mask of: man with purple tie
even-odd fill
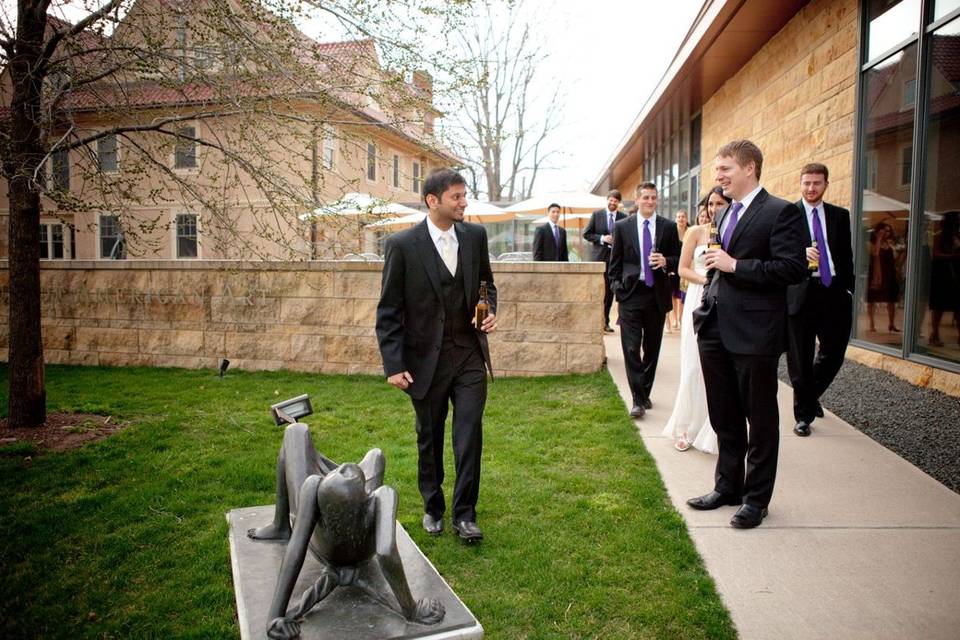
[[[806,232],[802,214],[796,205],[770,195],[759,184],[763,158],[760,149],[748,140],[737,140],[724,145],[716,155],[716,180],[732,204],[716,215],[722,246],[706,250],[708,274],[701,305],[693,313],[693,325],[697,335],[710,421],[718,437],[719,451],[713,492],[686,501],[693,509],[710,510],[729,505],[740,507],[729,524],[744,529],[758,526],[766,515],[775,483],[779,445],[778,382],[777,373],[779,357],[786,350],[787,286],[801,282],[807,275],[804,249]]]
[[[788,314],[788,369],[794,392],[794,434],[803,437],[809,436],[814,419],[823,415],[819,399],[832,382],[843,363],[852,324],[852,302],[855,282],[849,211],[822,200],[828,185],[829,168],[819,163],[809,163],[801,169],[801,201],[796,204],[805,214],[807,224],[805,234],[809,276],[800,283],[789,287],[787,294]]]
[[[613,299],[613,294],[610,288],[609,271],[609,264],[613,239],[613,229],[616,222],[627,217],[625,213],[619,210],[622,197],[619,190],[614,189],[609,192],[607,198],[607,206],[592,213],[590,220],[583,234],[584,239],[593,245],[593,261],[605,262],[606,267],[603,275],[604,297],[603,310],[604,332],[609,333],[615,333],[610,324],[610,315]]]
[[[533,261],[568,261],[568,253],[566,231],[559,225],[560,205],[555,203],[548,206],[548,222],[535,230],[533,245]]]
[[[676,225],[673,221],[656,215],[658,196],[657,187],[652,182],[644,182],[637,187],[638,213],[615,223],[609,270],[610,287],[617,300],[621,329],[621,340],[628,382],[632,395],[631,417],[640,419],[651,406],[650,396],[656,372],[666,314],[672,309],[671,286],[668,274],[677,270],[681,246]]]

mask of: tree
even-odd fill
[[[421,42],[459,20],[465,3],[436,0],[385,0],[359,3],[352,0],[85,0],[83,15],[74,23],[49,15],[52,0],[18,0],[16,16],[0,15],[0,61],[4,66],[0,103],[9,105],[0,124],[0,170],[9,187],[9,425],[34,426],[45,421],[44,363],[41,334],[39,235],[41,206],[53,207],[70,224],[89,224],[94,211],[118,211],[117,251],[156,242],[155,231],[171,223],[144,211],[174,202],[188,202],[200,212],[209,233],[234,242],[238,256],[256,257],[269,245],[283,248],[297,231],[298,214],[317,205],[318,180],[346,180],[334,171],[318,171],[317,142],[335,126],[339,144],[356,146],[370,127],[389,128],[393,135],[428,138],[434,115],[430,92],[417,82],[421,69],[439,68],[442,58],[425,55]],[[304,36],[295,24],[318,19],[356,40],[326,46]],[[76,158],[78,188],[66,188],[46,169],[64,154]],[[252,213],[245,225],[238,224],[240,207]]]
[[[461,31],[460,43],[463,84],[462,91],[456,96],[458,117],[449,126],[448,136],[452,145],[467,162],[466,170],[470,178],[470,187],[476,196],[485,191],[490,201],[522,199],[530,196],[539,173],[557,151],[549,147],[550,134],[559,126],[562,115],[562,95],[558,84],[543,79],[541,69],[548,56],[543,43],[534,28],[534,20],[521,3],[511,3],[505,11],[486,3],[473,21],[472,28]]]

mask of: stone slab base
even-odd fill
[[[364,591],[350,587],[339,587],[327,598],[314,607],[301,624],[301,639],[306,640],[414,640],[480,640],[483,636],[483,628],[398,523],[397,528],[397,544],[414,599],[438,597],[447,610],[444,620],[436,625],[420,625],[407,622],[403,617],[370,598]],[[266,619],[286,545],[279,541],[254,541],[246,536],[247,529],[271,522],[275,508],[271,505],[231,510],[227,515],[233,576],[241,640],[261,639],[266,637]],[[319,576],[320,564],[309,552],[290,601],[295,601]]]

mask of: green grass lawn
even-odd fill
[[[465,547],[449,531],[434,540],[421,531],[413,414],[409,399],[377,377],[231,372],[222,381],[209,371],[49,366],[47,375],[49,410],[108,414],[132,424],[118,435],[70,452],[25,458],[22,446],[0,449],[0,627],[3,637],[78,638],[237,638],[225,513],[231,508],[273,503],[275,461],[282,433],[267,414],[272,403],[307,391],[316,411],[308,420],[317,448],[336,461],[358,461],[370,447],[381,447],[387,459],[386,481],[400,493],[399,520],[484,626],[488,638],[734,638],[735,630],[717,594],[607,373],[534,379],[501,379],[491,384],[484,428],[484,461],[478,519],[486,537],[481,546]],[[453,476],[448,429],[446,489],[449,503]],[[3,395],[0,411],[6,412],[7,369],[0,368]]]

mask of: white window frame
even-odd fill
[[[397,153],[392,153],[392,163],[390,168],[391,174],[391,178],[390,182],[392,189],[397,190],[401,189],[402,182],[401,177],[401,156]]]
[[[901,98],[902,110],[906,111],[914,108],[916,104],[917,84],[916,78],[911,78],[904,81],[902,87],[902,93]]]
[[[100,161],[100,142],[110,136],[105,136],[97,140],[95,153],[97,161],[97,167],[99,172],[105,174],[116,174],[120,172],[121,164],[121,153],[120,136],[117,134],[112,134],[116,141],[116,168],[112,170],[108,171],[103,170]]]
[[[864,188],[872,190],[876,190],[877,186],[878,160],[878,155],[876,150],[871,150],[867,152],[866,157],[864,181]]]
[[[902,187],[907,187],[911,185],[913,176],[912,158],[913,150],[913,143],[912,142],[901,145],[898,150],[897,164],[898,170],[898,184]],[[910,166],[910,179],[904,183],[903,179],[904,169],[906,166]],[[909,163],[904,161],[904,152],[909,150]]]
[[[174,138],[174,146],[171,157],[170,164],[172,170],[178,173],[190,174],[199,172],[201,162],[200,155],[200,145],[194,141],[194,167],[177,167],[177,145],[179,141],[177,138]],[[194,123],[178,123],[177,130],[178,132],[188,128],[192,128],[194,132],[193,137],[200,140],[199,129]]]
[[[377,148],[376,143],[372,141],[368,141],[366,146],[365,155],[365,163],[364,172],[365,178],[368,183],[375,184],[377,179]],[[373,157],[371,163],[371,148],[373,151]],[[373,177],[370,176],[371,168],[373,169]]]
[[[200,215],[191,211],[183,210],[173,212],[171,225],[172,233],[172,250],[171,255],[174,260],[198,260],[202,258],[201,251],[201,234]],[[191,215],[195,217],[196,221],[196,256],[194,257],[179,255],[178,217],[182,215]]]
[[[103,228],[102,219],[105,217],[112,217],[117,219],[117,225],[122,235],[122,230],[119,224],[120,215],[113,213],[99,213],[97,219],[97,240],[96,255],[98,260],[114,260],[114,258],[103,255]],[[123,247],[122,256],[119,260],[123,260],[127,259],[128,249],[128,244],[125,238]]]
[[[40,257],[44,260],[68,260],[72,259],[72,248],[70,244],[67,225],[58,220],[43,220],[39,223],[41,227],[46,227],[46,240],[48,257]],[[61,232],[63,248],[63,257],[59,258],[53,257],[53,227],[57,226],[61,227]]]
[[[323,128],[323,137],[321,147],[321,165],[324,170],[331,171],[335,170],[337,163],[337,156],[336,131],[333,126],[328,125]]]

